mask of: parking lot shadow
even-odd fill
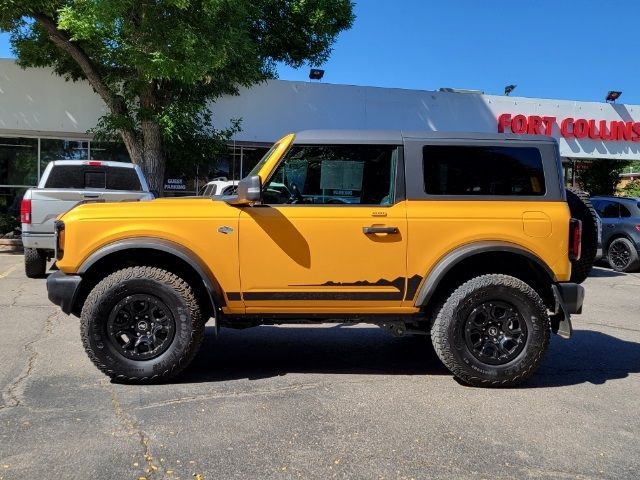
[[[625,340],[596,331],[588,330],[575,330],[570,340],[563,340],[557,337],[553,337],[549,351],[539,371],[521,386],[531,388],[560,387],[585,383],[598,384],[603,384],[608,381],[625,378],[631,374],[640,372],[640,343]]]
[[[223,328],[220,338],[216,340],[213,328],[208,327],[203,346],[193,363],[176,381],[182,383],[212,382],[239,379],[255,380],[296,373],[412,375],[451,375],[435,355],[429,337],[406,337],[396,338],[376,327],[343,328],[341,324],[330,328],[319,328],[262,326],[241,331]],[[608,381],[625,378],[631,373],[640,373],[640,344],[592,330],[575,330],[572,338],[567,341],[553,335],[549,350],[541,367],[531,378],[515,388],[540,388],[561,387],[585,383],[602,384]]]
[[[429,337],[423,336],[396,338],[377,327],[344,328],[341,324],[328,328],[281,327],[263,326],[243,330],[221,329],[220,338],[216,340],[213,329],[208,326],[204,343],[199,353],[191,365],[176,381],[185,383],[220,381],[246,378],[258,379],[284,375],[289,373],[363,374],[412,375],[440,375],[449,373],[434,353]]]

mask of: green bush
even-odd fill
[[[0,214],[0,235],[3,235],[12,231],[21,225],[19,220],[14,216],[7,214]]]
[[[635,181],[630,182],[624,187],[620,190],[624,196],[636,197],[640,197],[640,180],[633,180]]]

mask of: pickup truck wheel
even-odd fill
[[[580,259],[571,262],[572,267],[570,280],[576,283],[580,283],[584,282],[590,273],[597,254],[598,244],[598,234],[597,215],[590,201],[588,194],[580,190],[573,188],[566,188],[567,201],[570,211],[571,217],[582,221],[582,236],[581,255]]]
[[[40,278],[44,277],[46,272],[47,257],[45,251],[32,248],[24,248],[25,269],[25,273],[28,278]]]
[[[81,334],[83,345],[93,363],[104,373],[116,381],[127,383],[142,383],[166,381],[181,372],[194,358],[204,338],[204,324],[194,292],[186,282],[171,272],[152,267],[129,267],[111,274],[96,285],[87,298],[81,313]]]
[[[498,274],[490,274],[477,277],[465,283],[452,293],[437,314],[432,330],[432,341],[437,355],[454,376],[466,383],[475,386],[511,386],[525,380],[537,369],[548,347],[550,336],[550,323],[545,305],[540,297],[529,285],[514,277]]]
[[[607,250],[607,259],[612,269],[621,272],[628,272],[635,271],[640,265],[640,261],[638,252],[632,242],[626,238],[621,237],[616,239],[611,242]]]

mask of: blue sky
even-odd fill
[[[633,0],[606,2],[594,0],[538,0],[534,1],[454,0],[439,2],[424,0],[361,0],[356,3],[357,18],[352,29],[340,35],[331,58],[323,67],[326,71],[323,82],[432,90],[444,87],[478,89],[490,94],[502,94],[505,85],[516,84],[517,88],[512,95],[534,97],[602,101],[608,90],[622,90],[623,94],[619,103],[640,104],[640,2]],[[284,66],[279,69],[279,78],[291,80],[308,80],[308,68],[296,70]],[[0,35],[0,57],[11,56],[7,35]]]

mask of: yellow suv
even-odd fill
[[[581,222],[570,218],[557,144],[548,137],[387,131],[307,131],[282,137],[238,186],[235,196],[157,199],[150,202],[80,205],[59,218],[56,224],[58,271],[47,278],[48,297],[65,312],[80,316],[83,343],[95,366],[114,379],[129,382],[165,381],[188,366],[203,341],[205,322],[212,319],[216,328],[308,322],[370,322],[397,334],[430,334],[437,354],[456,377],[472,385],[512,385],[530,376],[541,363],[552,331],[567,337],[571,334],[570,314],[581,312],[584,289],[571,281],[571,261],[580,257]]]

